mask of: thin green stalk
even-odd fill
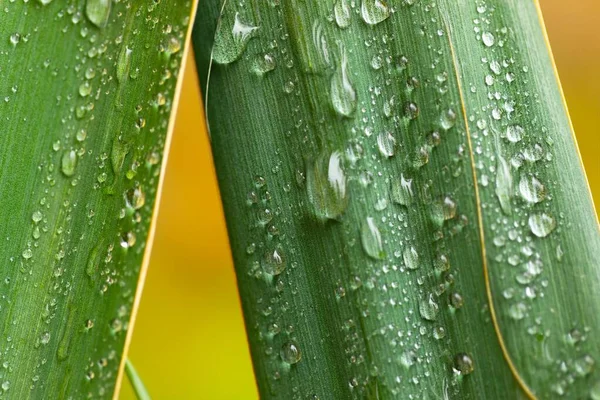
[[[138,400],[151,400],[151,397],[137,371],[134,367],[131,361],[128,358],[126,361],[126,366],[125,370],[127,374],[130,383],[133,389]]]

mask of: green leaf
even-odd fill
[[[194,5],[193,1],[152,2],[91,0],[72,2],[41,0],[35,1],[3,2],[0,29],[0,212],[0,272],[0,392],[3,398],[26,399],[50,399],[111,398],[119,383],[125,364],[124,354],[131,336],[133,320],[140,296],[154,228],[153,217],[162,178],[164,151],[168,143],[172,112],[177,102],[177,86]]]
[[[600,233],[536,1],[515,0],[465,1],[310,0],[225,2],[214,0],[201,4],[194,39],[199,75],[205,89],[206,111],[255,370],[261,398],[377,399],[410,398],[600,398],[600,301]],[[289,359],[290,342],[299,357]]]

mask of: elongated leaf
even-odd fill
[[[142,258],[149,253],[153,219],[172,110],[176,104],[175,94],[194,1],[137,1],[127,2],[96,0],[73,2],[41,1],[3,1],[0,28],[0,194],[1,280],[0,313],[0,385],[3,398],[26,399],[111,398],[124,366],[123,354],[130,334],[144,275]]]
[[[207,115],[257,381],[262,398],[474,399],[487,398],[599,398],[600,322],[600,237],[596,218],[547,44],[536,1],[512,0],[474,1],[364,0],[212,2],[202,3],[194,36],[200,78],[205,85]]]

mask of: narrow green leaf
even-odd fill
[[[136,395],[138,400],[150,400],[151,398],[142,380],[131,362],[128,358],[126,361],[125,368],[129,381]]]
[[[455,1],[311,0],[223,2],[211,0],[200,5],[194,38],[199,75],[205,89],[207,116],[255,370],[261,398],[377,399],[502,398],[600,398],[600,301],[600,233],[536,3],[530,0]]]
[[[161,173],[172,113],[177,101],[176,92],[194,1],[127,1],[93,0],[70,2],[42,0],[38,1],[3,1],[0,28],[0,297],[0,396],[12,399],[61,399],[112,398],[125,366],[124,354],[130,337],[144,273],[152,237],[154,211],[162,177]]]

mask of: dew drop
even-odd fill
[[[361,15],[363,19],[367,24],[371,25],[375,25],[385,20],[390,16],[390,12],[389,8],[387,4],[384,0],[362,0],[361,9]]]
[[[306,179],[306,183],[309,200],[312,205],[316,217],[323,221],[327,219],[335,219],[341,216],[347,207],[348,201],[346,190],[346,178],[345,173],[342,167],[342,155],[337,151],[330,154],[324,153],[313,163],[308,164]]]
[[[528,202],[533,204],[538,203],[544,200],[546,196],[546,191],[544,186],[535,176],[531,175],[522,175],[519,184],[519,192],[522,198]]]
[[[511,214],[512,209],[511,204],[511,199],[513,195],[513,180],[509,164],[499,153],[497,156],[497,167],[495,185],[496,185],[495,190],[496,195],[500,203],[502,209],[505,214]]]
[[[346,28],[350,25],[351,21],[351,11],[349,6],[346,0],[337,0],[334,6],[334,13],[336,24],[342,29]]]
[[[286,260],[282,250],[280,247],[276,247],[274,250],[266,252],[266,253],[263,259],[262,266],[263,270],[268,274],[275,276],[281,274],[285,270],[286,266]]]
[[[413,199],[412,179],[406,179],[402,173],[400,179],[392,179],[391,184],[391,193],[392,201],[403,206],[407,206],[411,204]]]
[[[547,236],[554,230],[556,226],[556,222],[554,218],[548,214],[544,213],[538,213],[529,215],[528,223],[532,233],[536,236],[542,238]]]
[[[383,132],[378,135],[377,141],[379,150],[382,155],[387,158],[392,157],[395,153],[396,140],[392,134],[388,132]]]
[[[363,247],[366,253],[371,257],[375,259],[380,260],[385,258],[385,254],[383,250],[383,245],[381,235],[379,230],[375,223],[374,219],[372,217],[368,217],[362,222],[361,233],[361,239]]]
[[[283,361],[290,365],[298,363],[301,359],[302,354],[296,342],[291,340],[284,343],[280,351],[280,356]]]
[[[524,129],[519,125],[511,125],[507,127],[506,132],[506,137],[509,141],[513,143],[517,143],[521,141],[524,133]]]
[[[415,270],[419,268],[420,266],[419,261],[419,257],[418,253],[414,247],[412,246],[408,247],[408,246],[404,248],[403,253],[403,260],[406,267],[407,268],[411,270]]]
[[[464,353],[459,353],[454,357],[454,361],[453,368],[456,374],[461,375],[467,375],[471,374],[474,370],[474,364],[472,358],[468,354]]]
[[[269,72],[274,70],[276,67],[276,62],[274,57],[270,54],[263,54],[257,56],[254,62],[252,69],[253,72],[258,75],[263,75]]]
[[[457,116],[455,112],[451,109],[448,109],[443,112],[440,117],[440,126],[443,130],[447,130],[446,131],[450,129],[455,125]]]
[[[259,28],[243,21],[237,12],[232,20],[228,15],[224,15],[219,24],[216,31],[212,55],[212,59],[219,64],[228,64],[237,60],[244,52],[248,43],[256,34]]]
[[[77,162],[77,153],[73,150],[68,150],[63,153],[61,160],[61,171],[65,176],[70,177],[74,175]]]
[[[340,64],[331,78],[330,91],[331,99],[334,110],[341,116],[350,117],[355,112],[357,101],[356,96],[356,92],[349,78],[348,67],[348,61],[345,49],[340,44],[341,52],[341,60]]]
[[[419,312],[422,318],[429,321],[436,321],[439,311],[439,306],[435,301],[433,295],[430,294],[427,298],[420,301],[419,306]]]
[[[95,25],[100,28],[105,27],[108,21],[110,15],[111,7],[112,0],[87,0],[85,10],[87,18]]]
[[[131,64],[132,54],[132,50],[125,45],[121,50],[118,60],[117,65],[116,75],[118,83],[123,83],[128,79]]]
[[[484,32],[482,35],[482,40],[484,44],[486,47],[490,47],[494,45],[495,41],[494,35],[490,32]]]

